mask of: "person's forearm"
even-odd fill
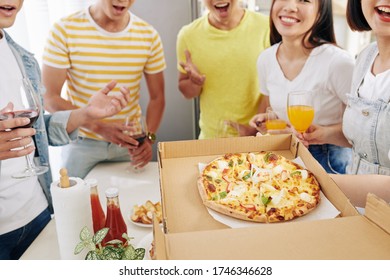
[[[353,205],[360,207],[365,207],[367,194],[372,193],[378,196],[384,200],[389,203],[390,201],[390,176],[373,174],[357,175],[340,175],[330,174],[331,177],[340,188],[345,194],[349,198]]]
[[[146,120],[148,127],[148,131],[153,133],[157,132],[158,129],[161,123],[165,107],[165,100],[163,95],[157,98],[151,99],[147,107],[146,114]]]
[[[347,147],[351,147],[351,145],[348,141],[343,133],[342,128],[342,123],[341,123],[327,127],[329,128],[329,131],[328,136],[329,142],[326,143],[333,144],[338,146]]]
[[[179,89],[185,98],[190,99],[197,97],[201,94],[202,90],[202,86],[198,85],[194,83],[189,79],[183,79],[179,81]]]
[[[44,96],[44,100],[45,110],[46,110],[51,113],[58,111],[71,110],[76,109],[78,108],[69,101],[66,100],[61,97],[62,96],[47,93]]]
[[[86,108],[84,107],[85,108],[81,108],[72,110],[67,123],[66,130],[69,133],[73,132],[73,131],[81,126],[85,126],[88,121],[88,119],[91,123],[93,121],[87,117]]]

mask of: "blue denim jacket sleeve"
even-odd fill
[[[78,130],[73,131],[69,136],[66,131],[66,127],[71,111],[65,111],[57,112],[52,115],[43,114],[45,113],[41,105],[41,111],[38,119],[34,126],[36,133],[34,137],[36,148],[36,156],[33,160],[43,165],[49,166],[49,144],[55,146],[64,145],[77,138]],[[23,76],[30,80],[35,90],[39,93],[41,104],[43,104],[43,95],[45,90],[41,83],[41,74],[38,62],[37,62],[32,53],[27,51],[15,43],[5,31],[5,37],[18,63]],[[50,211],[53,213],[51,193],[50,192],[50,185],[52,181],[51,169],[50,171],[39,176],[38,179],[49,204]],[[0,171],[1,169],[1,160],[0,162]]]
[[[66,130],[67,123],[70,116],[71,111],[60,111],[50,115],[45,115],[45,125],[47,132],[48,137],[49,145],[54,146],[59,146],[67,144],[76,139],[78,135],[78,128],[70,134],[67,133]]]

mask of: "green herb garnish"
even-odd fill
[[[261,200],[264,206],[267,206],[270,202],[272,199],[272,197],[267,197],[263,195],[261,196]]]

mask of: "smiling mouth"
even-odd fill
[[[1,11],[2,10],[9,11],[15,10],[17,8],[10,6],[0,6]]]
[[[120,11],[121,11],[125,10],[125,7],[117,6],[113,5],[114,9]]]
[[[299,22],[299,20],[294,18],[282,16],[279,17],[282,22],[289,23],[295,23]]]
[[[222,3],[220,4],[216,4],[214,7],[218,10],[222,12],[226,12],[228,9],[230,5],[229,3]]]
[[[379,6],[381,7],[377,7],[374,9],[378,12],[377,13],[383,16],[390,17],[390,7],[385,7]]]

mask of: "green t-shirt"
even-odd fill
[[[246,124],[257,111],[261,95],[259,91],[258,78],[256,63],[259,55],[269,44],[269,17],[262,14],[246,10],[241,23],[235,28],[229,31],[217,29],[209,24],[207,14],[202,17],[183,27],[178,34],[177,45],[177,62],[186,61],[184,52],[187,48],[190,51],[193,63],[197,66],[200,72],[207,77],[200,96],[200,118],[199,123],[201,131],[199,139],[213,138],[217,137],[221,121],[228,120]],[[178,64],[178,70],[184,72],[183,68]]]

